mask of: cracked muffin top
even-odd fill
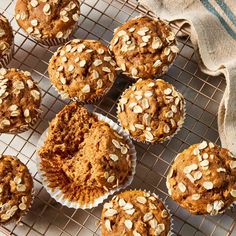
[[[0,71],[0,133],[18,133],[24,131],[34,124],[38,118],[40,110],[39,111],[41,100],[41,94],[36,82],[34,82],[29,71],[22,71],[14,68],[8,69],[1,68]]]
[[[70,35],[79,18],[80,10],[80,1],[76,0],[17,0],[15,10],[15,17],[20,27],[30,35],[38,39],[52,39],[56,38],[60,39],[64,38],[65,40]]]
[[[184,109],[185,102],[183,96],[170,84],[161,79],[155,80],[151,79],[143,80],[140,79],[123,93],[118,103],[118,108],[117,112],[118,118],[123,128],[130,134],[132,138],[138,141],[155,143],[156,142],[162,142],[167,140],[176,133],[178,129],[183,125],[185,112]]]
[[[6,17],[1,14],[0,15],[0,55],[1,57],[7,54],[8,54],[9,51],[13,42],[13,31],[11,26],[9,22]]]
[[[176,45],[175,35],[167,23],[159,19],[153,19],[146,16],[140,16],[132,19],[115,29],[113,38],[110,43],[110,50],[114,53],[117,64],[124,73],[136,79],[137,78],[147,79],[164,74],[168,69],[170,65],[174,60],[179,50]]]
[[[215,215],[219,213],[223,213],[236,199],[236,158],[226,149],[218,146],[210,142],[203,141],[202,143],[192,145],[177,156],[171,168],[167,177],[167,186],[170,196],[184,208],[195,214],[208,214]]]
[[[116,64],[111,55],[107,47],[98,41],[96,40],[84,40],[74,39],[58,49],[50,60],[48,70],[50,80],[62,96],[62,98],[71,98],[83,103],[92,102],[105,94],[113,85],[116,75],[115,66]]]
[[[62,47],[60,47],[50,60],[48,70],[50,80],[62,96],[62,98],[71,98],[83,103],[92,102],[105,94],[113,85],[116,75],[115,68],[116,64],[111,55],[107,47],[98,41],[96,40],[82,40],[76,39],[69,42]]]
[[[118,236],[122,235],[127,236],[166,236],[170,234],[170,225],[171,225],[169,212],[155,194],[140,190],[129,190],[121,193],[113,197],[113,199],[109,202],[104,204],[102,215],[102,235],[105,236],[111,235],[112,236]]]
[[[96,116],[90,113],[83,107],[79,106],[75,103],[72,103],[59,112],[51,123],[49,129],[47,138],[44,144],[39,151],[41,169],[47,178],[49,187],[53,189],[58,188],[63,192],[66,199],[84,204],[93,203],[96,199],[125,182],[131,173],[131,162],[129,154],[129,148],[125,140],[114,131],[107,123],[98,120]]]
[[[14,220],[18,221],[22,215],[26,213],[30,206],[32,202],[32,198],[33,181],[28,169],[21,161],[12,156],[6,155],[0,155],[0,223],[4,224],[10,222],[8,221]]]

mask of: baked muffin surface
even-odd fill
[[[46,141],[39,151],[41,170],[47,178],[48,186],[53,189],[59,188],[64,193],[64,198],[74,202],[78,202],[84,205],[92,203],[98,198],[125,182],[131,174],[131,162],[129,154],[129,148],[125,140],[114,131],[107,123],[98,120],[96,116],[90,113],[84,108],[73,103],[64,108],[61,112],[58,113],[55,119],[51,122]]]
[[[32,178],[26,166],[13,156],[5,155],[0,155],[0,207],[1,211],[0,212],[0,222],[3,224],[7,223],[12,220],[19,220],[22,215],[26,213],[30,206],[32,202],[33,196],[32,197],[33,182]]]
[[[6,17],[1,14],[0,15],[0,57],[1,57],[7,54],[9,51],[12,45],[13,41],[13,31],[11,26],[9,22],[6,18]]]
[[[80,10],[80,2],[77,0],[49,0],[45,1],[39,0],[17,0],[15,10],[15,17],[20,27],[21,27],[30,35],[38,39],[52,39],[56,38],[60,39],[62,38],[66,39],[71,33],[79,18]]]
[[[140,190],[129,190],[121,193],[113,197],[113,199],[109,202],[104,204],[102,215],[102,235],[105,236],[109,235],[116,236],[120,235],[131,236],[151,236],[158,235],[163,236],[168,235],[171,226],[170,217],[169,213],[162,202],[158,198],[155,194],[151,194],[148,192]]]
[[[69,42],[65,45],[57,50],[57,51],[53,56],[50,61],[48,70],[50,79],[53,84],[57,89],[63,98],[73,98],[80,102],[89,102],[97,99],[104,95],[113,85],[116,75],[115,68],[116,64],[109,52],[107,47],[98,41],[94,40],[82,40],[76,39]]]
[[[185,103],[183,96],[170,84],[160,79],[156,80],[148,79],[146,80],[140,80],[135,83],[123,93],[118,103],[118,108],[117,112],[118,118],[122,126],[135,140],[143,142],[150,142],[152,143],[165,141],[171,137],[183,124],[185,113],[184,109]]]
[[[0,133],[18,133],[23,131],[27,129],[34,124],[37,119],[39,115],[40,109],[39,111],[41,100],[41,94],[39,89],[37,85],[33,80],[30,73],[27,71],[22,71],[14,68],[8,69],[1,68],[0,71]]]
[[[114,53],[117,64],[124,73],[134,78],[140,78],[145,79],[152,78],[157,75],[161,75],[167,72],[169,66],[173,61],[179,51],[176,45],[175,35],[165,21],[157,19],[153,19],[146,16],[142,16],[140,17],[134,18],[128,21],[116,29],[110,44],[110,48]]]
[[[236,200],[236,159],[228,150],[220,147],[210,142],[203,141],[202,143],[193,145],[178,155],[173,164],[167,177],[167,186],[169,190],[169,193],[173,199],[179,203],[180,205],[194,214],[208,214],[215,215],[223,212]]]

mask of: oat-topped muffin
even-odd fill
[[[167,177],[167,187],[172,198],[189,211],[194,214],[209,214],[214,215],[221,213],[233,203],[236,199],[236,158],[226,149],[218,146],[210,142],[203,141],[202,143],[193,145],[178,155],[173,164]]]
[[[36,84],[33,80],[30,73],[26,71],[21,71],[14,68],[8,69],[1,68],[0,71],[0,133],[18,133],[22,132],[26,130],[35,123],[39,115],[40,110],[39,110],[41,99],[41,94]]]
[[[7,19],[1,13],[0,15],[0,67],[4,67],[8,64],[12,57],[13,49],[13,31],[11,26]]]
[[[74,103],[72,103],[59,112],[50,124],[48,135],[44,144],[39,151],[41,172],[46,176],[49,188],[54,189],[58,188],[64,193],[64,199],[84,205],[93,204],[95,200],[107,193],[109,191],[123,184],[131,174],[131,162],[129,154],[129,148],[125,140],[114,131],[107,123],[98,120],[96,116],[90,113],[84,108]]]
[[[121,193],[114,197],[109,203],[105,203],[103,208],[102,215],[102,236],[118,236],[122,235],[131,236],[157,236],[155,235],[165,236],[169,235],[170,229],[170,215],[162,202],[158,198],[155,194],[151,194],[147,192],[139,190],[132,190]]]
[[[91,102],[103,96],[112,86],[114,82],[116,74],[115,69],[116,64],[113,59],[106,46],[95,40],[82,40],[76,39],[69,42],[65,45],[57,50],[57,51],[53,56],[50,61],[48,70],[50,79],[51,81],[64,98],[73,98],[80,102]]]
[[[79,18],[80,10],[80,0],[19,0],[16,2],[15,13],[15,17],[20,27],[29,34],[41,42],[50,45],[56,45],[65,41],[69,37],[73,30]]]
[[[32,194],[33,185],[33,181],[28,169],[25,165],[13,156],[0,155],[0,223],[3,224],[7,223],[12,220],[16,220],[17,221],[27,212],[31,205],[33,197]]]
[[[156,75],[161,75],[167,71],[169,66],[173,61],[179,51],[176,45],[175,35],[174,34],[167,23],[159,19],[152,19],[146,16],[133,18],[115,30],[113,38],[110,44],[110,48],[114,53],[117,64],[125,74],[127,74],[134,78],[141,78],[145,79],[152,78]]]
[[[118,119],[123,127],[131,136],[133,138],[138,141],[155,143],[164,141],[168,139],[182,126],[184,119],[184,106],[185,104],[183,96],[170,84],[162,80],[156,80],[149,79],[145,80],[139,80],[124,92],[118,103]]]

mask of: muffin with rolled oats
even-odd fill
[[[154,236],[158,235],[162,236],[166,236],[171,234],[171,223],[170,214],[167,209],[162,202],[154,193],[152,194],[148,192],[140,190],[129,190],[131,191],[126,191],[114,196],[112,200],[104,205],[101,218],[102,218],[102,236],[117,236],[121,235],[138,236]]]
[[[96,115],[88,112],[86,108],[79,106],[76,102],[64,107],[51,122],[45,142],[39,150],[39,155],[40,159],[39,170],[41,174],[44,178],[43,182],[47,189],[51,192],[59,191],[55,199],[68,206],[76,208],[90,208],[97,205],[113,190],[123,185],[127,180],[131,174],[132,170],[131,165],[131,158],[128,145],[125,139],[116,132],[109,124],[99,120]]]
[[[0,67],[5,67],[10,61],[11,60],[14,49],[13,37],[13,31],[11,26],[9,22],[6,17],[1,14],[0,15]]]
[[[94,40],[84,40],[74,39],[58,49],[57,51],[50,60],[48,71],[50,80],[63,98],[71,98],[82,103],[90,103],[102,97],[112,86],[116,77],[116,64],[111,55],[107,47],[98,41]]]
[[[119,121],[122,126],[130,135],[134,139],[141,142],[148,142],[153,143],[166,141],[178,131],[184,122],[185,114],[185,101],[182,95],[170,84],[160,79],[156,80],[151,79],[143,80],[140,79],[124,92],[119,100],[117,113]]]
[[[31,206],[33,199],[33,181],[28,169],[21,161],[16,158],[12,156],[6,155],[0,155],[0,224],[6,224],[12,221],[19,221],[23,215],[25,215]]]
[[[59,45],[57,44],[65,43],[75,28],[79,19],[80,11],[80,0],[26,0],[17,0],[15,10],[15,17],[20,27],[31,36],[43,44],[50,46]]]
[[[169,195],[184,208],[194,214],[208,214],[215,215],[224,212],[232,203],[236,201],[236,157],[231,154],[227,149],[218,146],[210,142],[210,143],[204,141],[199,144],[192,145],[177,156],[171,168],[167,177],[167,187],[169,191]]]
[[[40,110],[41,98],[41,94],[39,89],[37,85],[33,80],[30,73],[27,71],[23,71],[13,68],[9,69],[1,68],[0,71],[0,133],[19,133],[25,131],[35,124],[39,116]]]
[[[152,78],[155,76],[159,76],[165,73],[174,60],[179,50],[176,45],[175,35],[167,23],[159,19],[153,19],[146,16],[140,16],[142,17],[137,17],[130,20],[114,30],[114,35],[110,43],[110,49],[114,54],[118,67],[126,74],[136,79],[139,78],[145,79]]]

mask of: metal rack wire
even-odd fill
[[[152,145],[135,144],[138,155],[138,160],[135,178],[130,188],[140,188],[149,190],[158,194],[169,206],[173,214],[175,235],[197,236],[206,235],[222,236],[227,235],[236,235],[236,209],[228,210],[224,215],[214,216],[194,216],[185,211],[169,198],[165,185],[166,175],[175,155],[189,145],[204,139],[219,143],[219,138],[217,128],[217,111],[225,86],[225,80],[221,77],[211,77],[204,74],[200,71],[194,57],[194,51],[188,36],[179,39],[180,53],[172,67],[163,78],[174,85],[183,93],[187,101],[187,118],[183,127],[176,137],[162,144]],[[47,70],[48,62],[56,48],[47,48],[28,37],[18,26],[13,18],[15,1],[11,0],[0,1],[0,11],[10,19],[15,32],[15,55],[9,67],[15,67],[30,71],[33,77],[38,83],[43,92],[42,113],[40,121],[30,130],[24,133],[16,135],[0,134],[0,153],[15,155],[28,166],[34,178],[36,194],[33,206],[28,215],[24,217],[19,225],[11,224],[0,228],[0,235],[36,236],[40,235],[55,236],[78,236],[100,235],[99,220],[102,206],[89,210],[76,210],[61,206],[51,198],[43,187],[37,173],[35,158],[36,145],[41,133],[47,128],[48,123],[63,106],[70,101],[62,101],[57,93],[52,87],[48,79]],[[98,39],[107,44],[112,36],[114,28],[140,13],[152,15],[133,0],[83,0],[81,7],[81,14],[78,30],[74,33],[73,37]],[[93,110],[101,113],[116,121],[116,103],[121,93],[131,82],[127,77],[119,75],[117,80],[111,91],[97,104],[87,106]]]

